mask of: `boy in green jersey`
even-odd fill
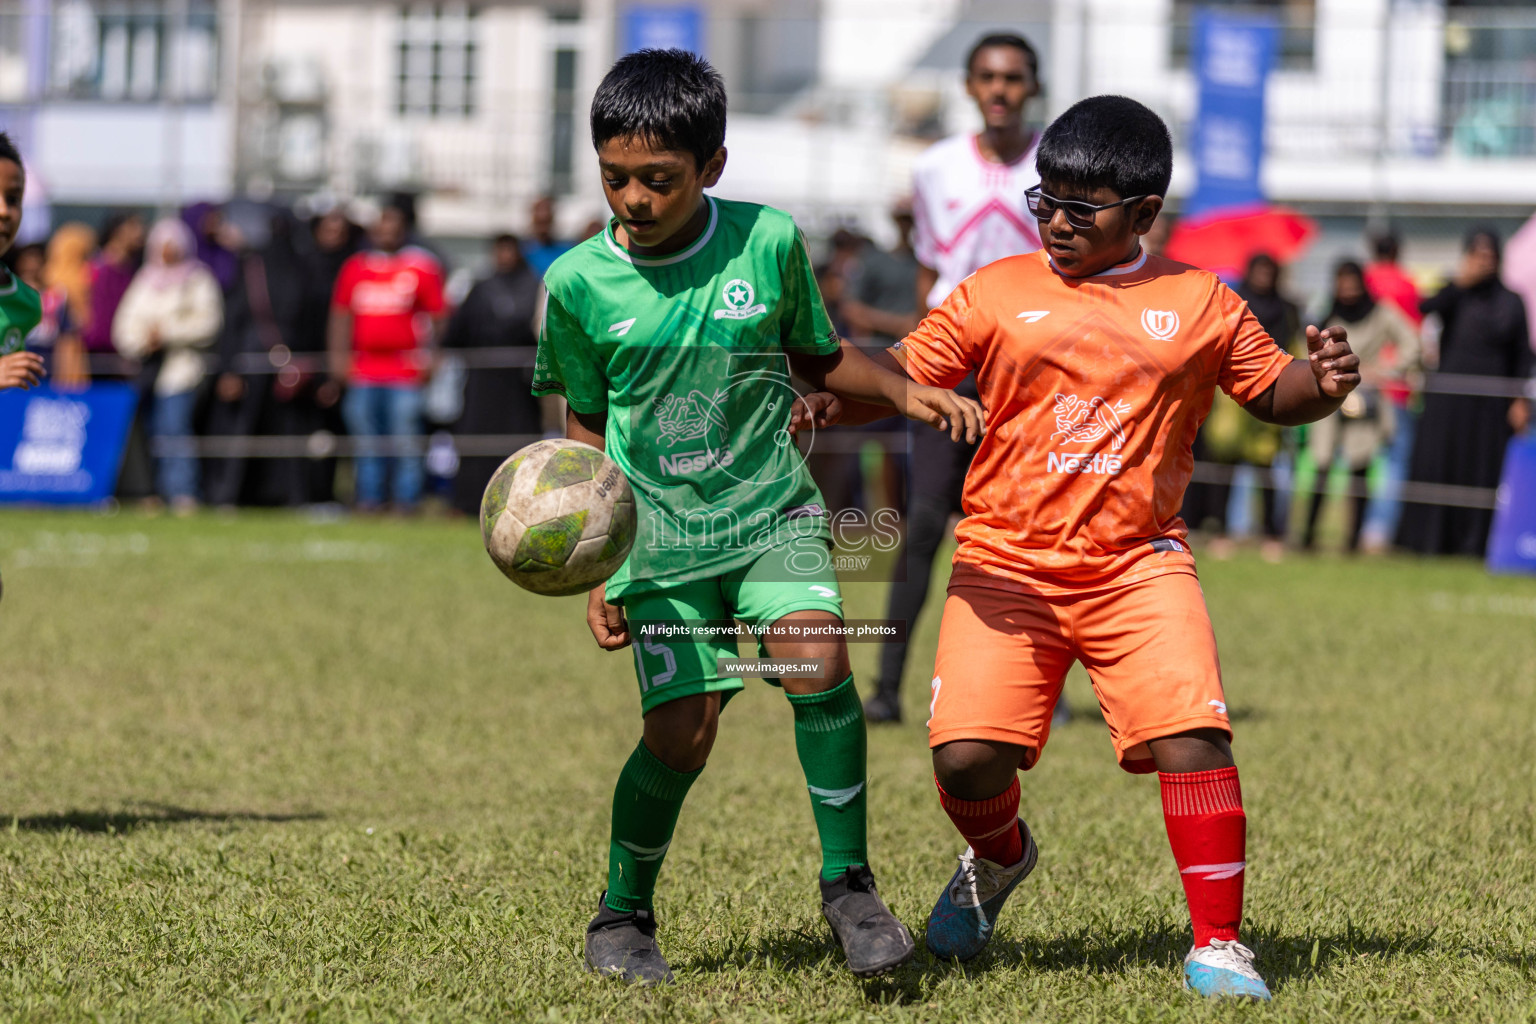
[[[18,278],[4,265],[0,263],[0,389],[18,387],[29,389],[39,383],[44,373],[43,360],[38,354],[24,350],[25,339],[41,320],[41,301],[37,292]],[[20,154],[7,134],[0,132],[0,257],[10,249],[20,228],[25,187],[25,174]]]
[[[533,382],[536,394],[560,394],[568,401],[567,436],[606,450],[628,475],[639,502],[639,534],[626,565],[589,599],[588,622],[600,646],[611,651],[633,644],[644,719],[643,736],[621,773],[614,795],[608,885],[585,939],[588,968],[635,982],[670,981],[671,972],[655,941],[654,886],[685,796],[711,752],[721,707],[744,683],[718,663],[736,654],[734,634],[700,635],[714,624],[747,623],[766,657],[812,663],[809,672],[779,678],[794,711],[796,743],[822,848],[822,910],[856,975],[872,976],[907,961],[913,939],[880,900],[867,862],[864,722],[841,635],[841,599],[829,555],[828,513],[792,439],[797,428],[831,423],[840,397],[883,405],[958,435],[979,435],[981,408],[942,389],[916,386],[839,342],[821,302],[803,240],[790,217],[772,208],[705,197],[723,171],[726,98],[721,79],[706,62],[686,52],[645,50],[624,57],[609,71],[592,102],[591,132],[613,220],[603,232],[561,256],[545,274],[548,298]],[[791,370],[819,391],[803,400],[790,387]]]

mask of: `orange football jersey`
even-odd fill
[[[1192,443],[1211,407],[1217,385],[1243,405],[1271,386],[1291,359],[1268,335],[1240,298],[1211,273],[1147,254],[1089,278],[1069,278],[1056,273],[1045,250],[993,262],[962,282],[897,348],[904,352],[909,375],[918,382],[951,389],[974,370],[987,414],[987,430],[966,478],[955,571],[968,582],[1052,594],[1111,586],[1193,567],[1179,510],[1193,466]]]

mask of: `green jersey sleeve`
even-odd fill
[[[803,234],[796,229],[782,268],[783,294],[783,314],[781,318],[781,344],[785,350],[827,355],[837,351],[840,343],[821,296]]]
[[[546,300],[546,309],[537,349],[532,388],[534,394],[540,396],[554,394],[564,397],[576,412],[584,414],[602,413],[608,409],[608,381],[603,358],[579,321],[554,294],[549,293]]]

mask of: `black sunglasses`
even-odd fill
[[[1086,229],[1094,227],[1096,214],[1100,211],[1117,207],[1149,198],[1150,194],[1134,196],[1107,204],[1095,205],[1080,201],[1058,199],[1043,192],[1039,185],[1026,190],[1025,195],[1029,211],[1042,223],[1050,221],[1058,208],[1064,213],[1069,224],[1075,228]]]

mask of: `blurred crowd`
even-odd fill
[[[1515,394],[1536,368],[1524,301],[1502,282],[1502,241],[1495,230],[1475,227],[1465,238],[1461,261],[1438,282],[1419,281],[1401,262],[1401,240],[1391,231],[1368,238],[1360,256],[1338,261],[1327,288],[1309,300],[1290,294],[1283,267],[1267,254],[1254,255],[1236,289],[1269,333],[1293,354],[1305,356],[1305,326],[1345,325],[1366,381],[1334,416],[1302,428],[1284,428],[1260,423],[1220,394],[1196,441],[1197,474],[1186,495],[1182,517],[1207,538],[1212,555],[1225,557],[1250,538],[1265,558],[1278,561],[1289,547],[1309,551],[1318,548],[1328,505],[1335,495],[1342,501],[1338,546],[1347,551],[1382,552],[1396,547],[1421,553],[1483,555],[1493,517],[1488,496],[1499,484],[1506,444],[1530,426],[1531,402]],[[838,229],[818,273],[834,320],[843,335],[861,344],[886,345],[916,325],[913,295],[919,267],[911,247],[911,210],[902,204],[892,211],[899,242],[886,251],[853,229]],[[900,493],[899,462],[830,454],[811,461],[832,507],[863,504],[868,510]],[[1155,253],[1168,235],[1165,217],[1143,243]],[[1503,390],[1499,395],[1458,394],[1457,377],[1476,382],[1467,390]],[[870,429],[901,430],[891,422]]]
[[[486,450],[461,455],[452,435],[521,435],[542,433],[541,409],[529,390],[541,274],[575,240],[556,236],[554,203],[547,196],[533,203],[525,237],[501,234],[489,242],[489,271],[477,280],[449,279],[445,257],[417,236],[412,197],[396,195],[370,216],[356,217],[340,206],[301,211],[270,207],[259,243],[251,245],[217,205],[198,203],[157,222],[125,210],[96,225],[66,223],[45,242],[19,247],[8,256],[16,274],[43,295],[44,318],[27,345],[45,355],[54,387],[71,391],[101,380],[128,384],[140,400],[119,478],[119,499],[187,514],[202,505],[333,506],[343,497],[357,510],[411,513],[434,494],[445,506],[473,514],[499,457]],[[498,359],[476,361],[475,349],[495,349]]]
[[[42,293],[45,318],[27,344],[46,355],[55,387],[79,388],[96,379],[127,383],[140,402],[120,476],[119,498],[185,513],[201,505],[334,506],[343,498],[357,510],[412,512],[428,497],[471,515],[506,446],[499,438],[541,434],[560,425],[529,393],[541,274],[576,240],[557,237],[554,203],[545,196],[532,205],[524,238],[502,233],[489,242],[488,273],[451,285],[443,256],[417,236],[411,197],[400,195],[365,219],[338,207],[299,211],[272,207],[260,244],[248,245],[217,205],[198,203],[158,222],[124,211],[97,225],[65,223],[43,244],[22,245],[8,256],[17,275]],[[1400,240],[1389,232],[1368,240],[1369,255],[1338,262],[1326,292],[1306,301],[1289,293],[1283,267],[1261,253],[1235,286],[1276,341],[1301,355],[1305,325],[1346,325],[1367,381],[1333,417],[1302,429],[1260,424],[1220,396],[1196,442],[1197,475],[1186,497],[1184,517],[1220,557],[1251,536],[1267,559],[1317,547],[1332,494],[1343,499],[1341,547],[1377,552],[1396,546],[1426,553],[1482,554],[1492,518],[1486,502],[1458,502],[1454,488],[1496,488],[1509,437],[1529,428],[1529,401],[1424,386],[1424,374],[1527,380],[1533,359],[1524,304],[1501,280],[1501,239],[1490,229],[1475,229],[1445,282],[1426,289],[1400,262]],[[886,347],[915,327],[919,276],[910,205],[891,210],[896,243],[885,249],[849,227],[833,232],[817,271],[838,332],[861,346]],[[906,508],[904,425],[893,420],[858,428],[869,436],[816,447],[809,460],[831,508]],[[1403,499],[1415,487],[1449,487],[1446,502]]]

